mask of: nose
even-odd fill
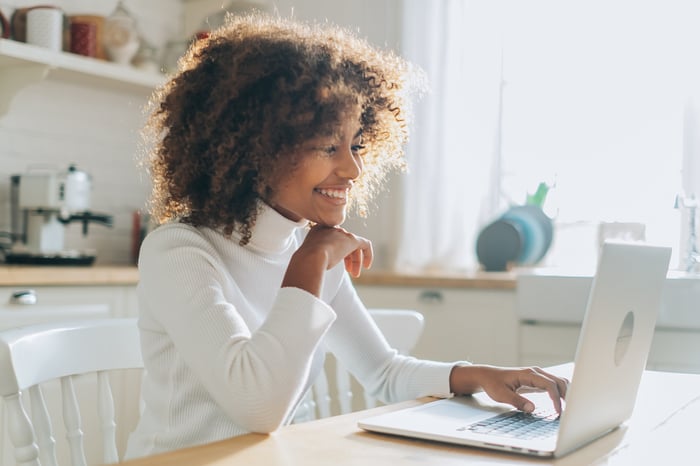
[[[363,162],[361,157],[353,152],[351,147],[346,147],[342,152],[337,169],[338,176],[348,179],[355,180],[359,178],[363,170]]]

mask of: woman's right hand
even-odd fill
[[[373,252],[371,242],[365,238],[355,235],[340,227],[331,227],[319,225],[315,225],[310,230],[304,241],[297,251],[292,256],[282,283],[282,287],[292,286],[306,290],[319,297],[325,271],[337,265],[340,261],[344,261],[346,270],[354,277],[359,276],[362,269],[371,267]]]

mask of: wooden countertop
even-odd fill
[[[507,290],[516,288],[516,272],[511,271],[505,272],[485,272],[481,271],[469,272],[447,272],[443,271],[427,272],[423,271],[409,272],[375,271],[370,270],[362,273],[360,277],[353,279],[355,285],[370,286],[402,286],[448,288],[502,289]]]
[[[138,281],[138,269],[134,266],[106,266],[98,265],[82,267],[78,266],[36,266],[2,265],[0,269],[0,286],[25,286],[29,285],[36,286],[49,285],[80,286],[103,285],[135,285]]]
[[[53,285],[79,286],[102,285],[135,285],[138,281],[138,270],[135,266],[105,265],[97,265],[84,267],[74,266],[36,266],[0,265],[0,286]],[[353,280],[356,285],[371,286],[399,286],[464,288],[487,289],[514,289],[516,285],[516,272],[422,272],[400,273],[388,271],[366,271],[359,277]]]

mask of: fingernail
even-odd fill
[[[523,409],[525,412],[530,413],[534,411],[534,407],[533,403],[529,402],[528,402],[524,405]]]

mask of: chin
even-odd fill
[[[314,222],[316,223],[316,224],[330,228],[339,227],[344,222],[333,222],[323,221]]]
[[[344,215],[342,218],[334,218],[336,219],[328,218],[320,218],[312,221],[315,223],[323,226],[330,227],[337,227],[341,225],[345,222],[346,218]]]

